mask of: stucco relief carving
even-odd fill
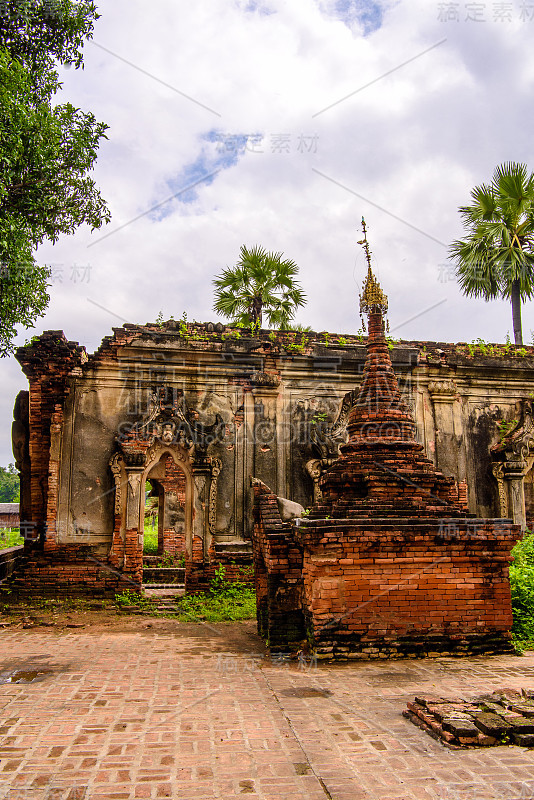
[[[502,462],[497,462],[492,464],[492,472],[497,482],[499,503],[499,516],[502,518],[508,518],[508,503],[507,492],[504,479],[504,466]]]
[[[130,472],[127,477],[127,519],[126,523],[127,529],[137,529],[139,526],[139,514],[140,494],[141,472]]]
[[[180,448],[171,447],[164,442],[155,442],[146,452],[145,465],[150,465],[160,459],[159,458],[166,450],[168,446],[170,452],[171,448],[175,461],[186,463],[188,460],[188,454]]]
[[[217,502],[218,478],[222,468],[222,460],[215,458],[211,460],[211,480],[209,494],[208,525],[211,535],[214,536],[215,534]]]
[[[313,503],[319,502],[322,498],[322,492],[320,486],[320,480],[325,470],[326,470],[337,460],[334,458],[327,458],[323,459],[311,459],[305,464],[304,469],[311,478],[313,483]]]
[[[222,416],[216,411],[207,415],[207,421],[201,421],[199,411],[189,407],[186,402],[184,392],[167,386],[152,389],[148,404],[148,411],[139,422],[126,426],[117,439],[118,445],[122,451],[126,462],[133,466],[143,466],[146,462],[146,452],[158,442],[166,446],[177,445],[186,450],[194,450],[195,456],[201,458],[206,456],[209,445],[225,439],[226,427]],[[210,416],[213,421],[209,423]]]
[[[313,484],[313,504],[318,503],[322,498],[322,493],[320,489],[319,483],[323,470],[321,459],[310,459],[305,465],[305,470],[312,480]]]
[[[22,471],[24,462],[28,452],[28,448],[29,436],[28,432],[29,414],[29,396],[27,392],[20,392],[17,397],[14,409],[14,420],[12,424],[12,450],[15,460],[15,467],[20,472]]]
[[[492,471],[497,480],[501,510],[506,507],[508,515],[513,517],[514,522],[521,524],[524,529],[526,525],[526,515],[524,489],[524,479],[534,462],[534,433],[533,404],[531,399],[521,399],[520,404],[520,415],[519,420],[500,442],[490,448],[490,452],[492,460]]]
[[[250,376],[250,382],[254,387],[277,388],[280,384],[281,380],[280,375],[276,374],[259,371],[253,371]]]
[[[342,401],[337,417],[330,429],[330,435],[335,438],[344,435],[347,427],[350,411],[358,395],[358,390],[354,389],[345,394]]]
[[[438,381],[433,381],[429,382],[428,387],[429,394],[431,395],[433,400],[438,400],[443,399],[450,402],[454,400],[458,393],[457,384],[452,380],[442,380]]]
[[[416,404],[416,400],[413,395],[408,393],[407,394],[401,393],[402,401],[408,409],[415,419],[417,415],[416,413],[417,409]]]
[[[503,437],[502,441],[492,447],[491,450],[492,458],[499,460],[525,460],[531,453],[531,448],[534,455],[534,435],[533,402],[529,399],[522,399],[520,403],[521,407],[519,420],[511,430]]]
[[[120,516],[122,507],[122,480],[121,457],[120,453],[115,453],[112,457],[109,463],[114,478],[115,486],[115,499],[114,510],[115,516]]]
[[[306,474],[311,478],[313,487],[313,503],[319,502],[323,496],[320,487],[320,479],[323,473],[334,461],[339,455],[339,448],[347,440],[347,427],[350,411],[358,395],[358,390],[354,389],[346,393],[340,402],[333,397],[329,398],[321,398],[301,399],[296,402],[293,412],[294,419],[297,424],[297,436],[309,444],[309,450],[313,456],[304,463],[303,468]],[[327,417],[334,417],[334,421],[330,424]]]
[[[338,409],[337,406],[338,402],[334,397],[301,399],[296,402],[292,413],[296,436],[300,441],[308,443],[315,458],[320,460],[336,458],[339,456],[339,448],[346,440],[346,430],[349,414],[356,394],[354,390],[345,394]],[[327,419],[334,417],[334,421],[330,423]]]

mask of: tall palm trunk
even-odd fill
[[[513,325],[514,335],[514,340],[516,345],[523,345],[521,315],[521,303],[520,286],[518,280],[514,280],[512,284],[511,298],[512,306]]]
[[[261,329],[262,323],[262,317],[263,301],[261,295],[257,295],[252,299],[251,314],[253,325],[257,325]]]

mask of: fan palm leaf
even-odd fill
[[[269,325],[281,328],[293,318],[297,308],[305,304],[306,296],[295,279],[298,269],[296,263],[283,257],[282,253],[266,251],[263,247],[256,245],[251,248],[242,245],[240,249],[240,257],[235,267],[226,267],[214,280],[215,293],[214,310],[233,321],[253,326],[261,324],[265,312]]]
[[[529,175],[525,164],[506,162],[495,169],[490,184],[482,184],[471,191],[472,205],[459,208],[466,237],[451,244],[448,257],[455,262],[457,278],[463,293],[468,296],[477,296],[489,300],[499,297],[511,300],[516,344],[522,344],[520,302],[534,296],[534,174]]]

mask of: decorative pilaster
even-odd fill
[[[504,464],[501,462],[494,462],[492,465],[492,472],[497,482],[498,488],[499,507],[498,511],[501,518],[508,518],[509,514],[508,503],[508,494],[504,476]]]
[[[215,537],[216,528],[217,500],[217,492],[218,480],[222,467],[222,461],[217,458],[211,458],[211,479],[209,497],[208,526],[211,538]]]
[[[465,474],[460,474],[462,435],[457,435],[455,421],[455,404],[458,399],[457,387],[453,380],[430,381],[428,391],[433,405],[437,464],[438,469],[445,473],[453,476],[458,480],[465,478]]]
[[[504,477],[508,484],[508,496],[512,517],[515,524],[520,524],[523,531],[526,527],[526,517],[524,487],[523,481],[528,469],[527,462],[523,460],[504,461]]]
[[[501,511],[507,510],[507,516],[512,516],[514,523],[521,525],[523,531],[526,527],[526,515],[524,485],[524,479],[534,463],[534,428],[532,399],[522,399],[520,418],[518,422],[514,427],[498,444],[493,446],[490,451],[493,462],[492,471],[497,481]]]

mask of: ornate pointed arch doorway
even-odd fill
[[[181,396],[168,398],[167,389],[153,391],[148,415],[116,437],[117,448],[110,461],[110,467],[115,480],[115,510],[113,538],[109,556],[110,563],[129,576],[134,583],[140,585],[142,581],[145,513],[145,483],[149,481],[158,497],[158,546],[163,550],[185,555],[186,581],[191,573],[209,561],[214,531],[217,490],[217,481],[221,466],[220,461],[207,455],[206,441],[213,430],[189,418],[189,414]]]

